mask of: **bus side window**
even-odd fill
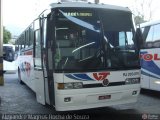
[[[35,31],[35,67],[42,67],[41,64],[41,51],[40,38],[40,30],[39,29]]]
[[[147,48],[152,48],[153,46],[153,34],[154,30],[153,26],[151,26],[148,32],[144,46],[144,48],[149,49]],[[147,29],[146,27],[145,29]]]
[[[153,39],[153,43],[154,41],[153,45],[155,48],[159,48],[160,46],[160,24],[158,24],[154,26],[154,30]]]

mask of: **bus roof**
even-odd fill
[[[108,9],[112,10],[116,10],[128,12],[132,12],[131,11],[128,7],[123,7],[114,5],[102,4],[98,4],[86,2],[65,2],[59,3],[61,2],[57,3],[51,3],[50,6],[51,10],[53,8],[96,8],[110,10]],[[16,41],[17,41],[22,34],[24,34],[25,29],[19,36]]]
[[[62,3],[54,3],[50,4],[51,8],[56,8],[61,7],[61,8],[65,7],[72,8],[97,8],[106,9],[117,10],[131,12],[129,8],[125,7],[115,6],[116,5],[101,4],[90,3],[78,2],[66,2]]]
[[[155,25],[160,23],[160,20],[155,20],[157,21],[151,21],[140,24],[140,27],[144,27],[148,26]]]

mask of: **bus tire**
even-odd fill
[[[18,69],[18,82],[22,85],[24,85],[24,83],[21,78],[21,73],[19,67]]]

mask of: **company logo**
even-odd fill
[[[160,60],[160,55],[158,54],[150,54],[146,53],[148,54],[142,54],[141,53],[140,58],[145,60],[146,61],[150,61],[155,60],[157,60],[155,61]]]
[[[77,80],[88,81],[102,81],[106,80],[108,75],[110,75],[110,72],[102,72],[98,73],[92,73],[91,76],[87,74],[83,73],[68,74],[64,75],[67,77],[71,79]]]
[[[93,73],[93,77],[98,81],[102,81],[106,79],[109,74],[110,76],[110,72],[102,72],[100,73]]]
[[[103,79],[102,85],[104,86],[108,86],[109,82],[108,78],[107,80],[106,78],[104,81]]]

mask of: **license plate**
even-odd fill
[[[102,95],[104,96],[99,96],[99,100],[101,100],[110,99],[111,97],[111,95]]]

